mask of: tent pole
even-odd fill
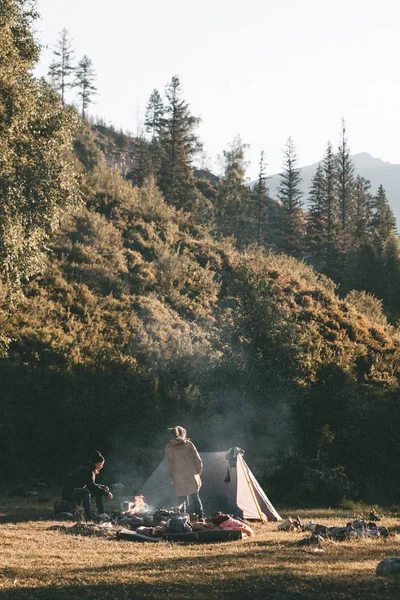
[[[260,517],[260,520],[264,523],[266,520],[265,516],[262,512],[255,494],[253,486],[249,476],[247,466],[244,462],[242,455],[238,453],[238,457],[240,461],[244,471],[246,479],[248,484],[254,501]]]

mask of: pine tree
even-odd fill
[[[390,309],[392,320],[398,321],[400,314],[400,241],[397,235],[396,236],[392,229],[385,240],[384,246],[385,268],[385,277],[383,294],[383,298],[386,304]]]
[[[293,140],[289,138],[286,144],[284,152],[284,165],[280,184],[278,188],[278,197],[282,203],[283,209],[282,227],[283,233],[283,248],[286,253],[296,257],[301,257],[304,250],[304,218],[301,206],[301,199],[302,193],[300,185],[302,180],[301,175],[297,166],[297,157]]]
[[[352,231],[352,247],[359,245],[367,239],[370,230],[371,212],[371,202],[372,198],[370,192],[371,185],[369,181],[358,175],[355,182],[354,191],[354,212],[351,229]]]
[[[323,166],[319,163],[314,177],[312,181],[309,193],[309,207],[307,221],[307,246],[311,256],[311,262],[316,262],[320,268],[323,262],[325,245],[327,233],[327,214],[325,202],[325,195],[326,187],[324,177],[324,171]]]
[[[241,248],[250,242],[250,234],[251,190],[245,183],[245,177],[247,165],[245,155],[248,145],[243,143],[240,136],[236,136],[230,145],[228,150],[224,150],[222,154],[222,163],[224,171],[218,185],[215,212],[215,216],[217,232],[225,236],[234,236],[238,247]]]
[[[166,87],[166,96],[165,115],[163,119],[160,135],[161,153],[161,162],[158,177],[158,183],[167,201],[176,207],[189,209],[193,208],[197,198],[198,192],[195,185],[192,163],[194,155],[201,147],[195,130],[199,123],[199,118],[195,117],[190,113],[189,106],[182,98],[182,89],[178,76],[173,76],[170,83]]]
[[[342,124],[341,140],[336,157],[337,183],[338,213],[339,235],[339,242],[341,251],[343,255],[349,247],[351,243],[351,225],[354,214],[354,197],[355,189],[354,166],[350,156],[350,152],[346,136],[345,123],[343,119]]]
[[[39,49],[33,38],[32,29],[36,14],[31,3],[23,0],[2,0],[0,16],[0,55],[2,59],[0,73],[0,118],[1,122],[0,153],[0,268],[2,283],[11,289],[22,279],[41,271],[43,267],[43,251],[46,240],[59,223],[61,210],[77,199],[77,185],[73,167],[67,158],[72,146],[72,132],[76,124],[72,111],[62,108],[59,96],[43,80],[37,81],[31,73],[39,57]]]
[[[264,151],[261,152],[259,167],[258,180],[253,190],[253,197],[255,202],[256,212],[256,242],[258,246],[264,245],[265,239],[265,230],[267,218],[267,210],[268,212],[267,204],[269,192],[266,182],[267,178],[265,174],[266,166],[264,155]]]
[[[133,169],[126,176],[128,180],[131,180],[133,185],[140,187],[146,184],[149,179],[154,178],[154,166],[152,158],[151,144],[144,138],[137,138],[135,141],[135,164]]]
[[[385,190],[382,185],[380,185],[376,196],[372,200],[372,213],[371,224],[372,230],[378,234],[385,241],[392,233],[396,232],[396,220],[387,198]]]
[[[164,107],[162,99],[157,89],[154,89],[149,99],[146,109],[145,119],[145,123],[146,131],[151,134],[152,139],[156,137],[160,134],[162,128],[164,112]]]
[[[97,91],[97,88],[94,86],[95,74],[92,61],[86,54],[79,62],[76,71],[75,76],[74,87],[78,87],[78,94],[81,99],[81,113],[82,119],[85,119],[89,105],[93,102],[92,97]]]
[[[53,87],[60,92],[63,104],[65,104],[65,93],[68,88],[72,87],[73,83],[69,82],[74,70],[73,61],[73,53],[72,46],[68,32],[65,28],[60,32],[60,37],[54,50],[53,53],[56,58],[51,63],[48,73],[52,87]]]

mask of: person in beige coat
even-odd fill
[[[167,472],[172,478],[175,495],[181,508],[182,512],[188,512],[190,506],[200,519],[204,518],[203,507],[199,495],[199,490],[201,486],[201,476],[203,463],[194,444],[187,438],[186,431],[183,427],[177,426],[172,428],[168,429],[170,440],[165,449],[166,464]]]

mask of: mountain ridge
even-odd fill
[[[361,152],[351,156],[355,169],[356,173],[367,179],[371,182],[371,193],[376,194],[379,185],[383,185],[386,191],[389,202],[392,208],[398,223],[400,223],[400,164],[393,163],[377,158],[366,152]],[[303,200],[307,207],[307,201],[308,191],[317,168],[321,161],[313,164],[304,166],[299,168],[302,178],[302,182],[301,187],[304,195]],[[267,178],[267,183],[270,193],[271,198],[277,199],[277,191],[280,181],[280,174],[276,173]]]

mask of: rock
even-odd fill
[[[376,568],[376,576],[386,576],[398,574],[400,573],[400,557],[390,557],[385,559],[378,564]]]

